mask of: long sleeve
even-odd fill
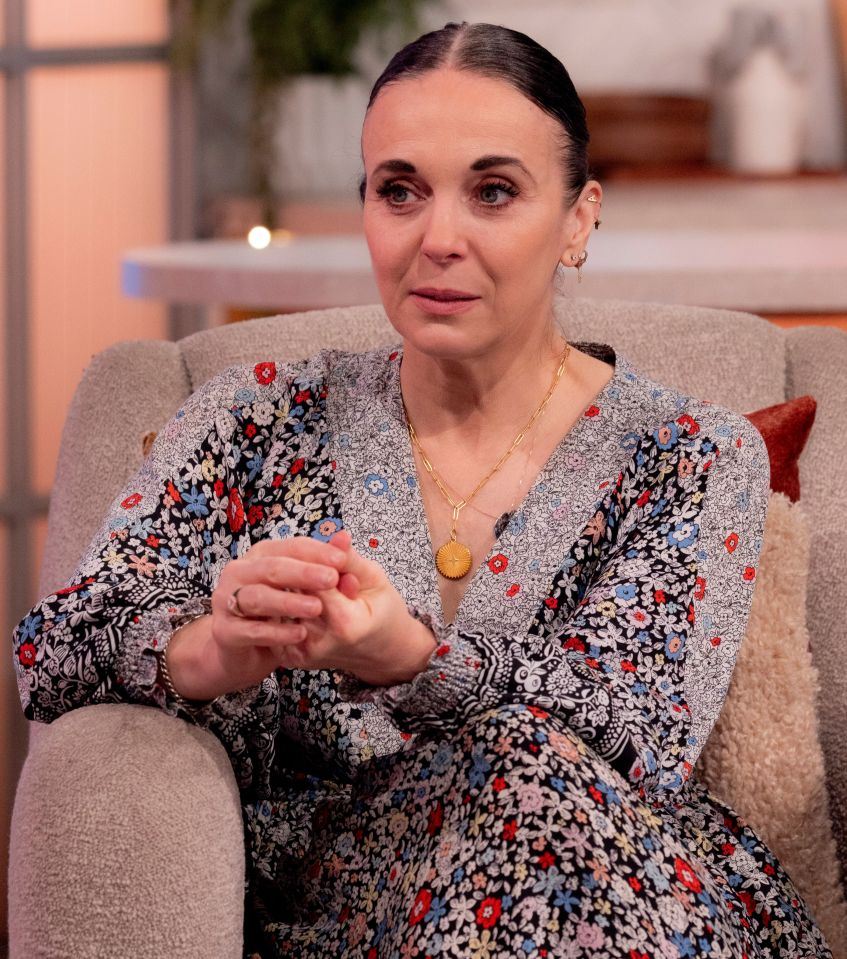
[[[353,700],[375,699],[402,730],[415,733],[443,733],[486,710],[507,703],[520,703],[558,716],[625,777],[650,792],[678,790],[689,773],[724,698],[735,654],[747,621],[767,505],[768,457],[760,434],[742,417],[714,407],[703,418],[721,424],[719,437],[707,436],[703,426],[688,415],[664,424],[642,437],[611,490],[596,506],[526,636],[496,636],[439,624],[428,611],[414,611],[432,625],[439,643],[427,669],[409,685],[373,690],[347,679],[342,691]]]
[[[209,599],[225,564],[266,535],[283,535],[277,520],[288,502],[292,532],[314,533],[308,514],[295,508],[304,501],[303,454],[317,447],[322,396],[289,371],[264,362],[253,368],[235,368],[220,374],[195,393],[158,436],[151,454],[117,500],[68,586],[47,597],[26,616],[14,634],[14,651],[20,696],[27,718],[49,722],[73,707],[106,702],[133,702],[156,706],[214,731],[228,747],[241,787],[254,783],[258,770],[267,771],[279,722],[279,681],[275,673],[253,687],[221,696],[204,706],[186,709],[169,700],[157,678],[158,656],[163,653],[175,627],[192,615],[209,611]]]

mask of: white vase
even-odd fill
[[[753,52],[749,60],[728,85],[725,101],[728,113],[728,164],[738,172],[757,174],[787,174],[799,169],[803,152],[804,128],[802,109],[803,88],[801,83],[788,70],[775,51],[769,47],[760,47]]]
[[[361,129],[371,85],[358,77],[339,78],[309,75],[298,78],[285,86],[280,95],[278,121],[274,137],[274,161],[271,179],[275,193],[286,199],[355,196],[362,169],[360,146]]]

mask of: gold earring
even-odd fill
[[[593,203],[599,203],[598,210],[602,207],[602,201],[599,201],[595,195],[591,195],[586,198],[587,201]],[[602,222],[599,216],[599,211],[597,216],[594,221],[594,230],[598,229]]]
[[[588,254],[586,250],[582,250],[580,254],[571,254],[571,261],[575,264],[577,271],[577,277],[578,283],[581,283],[582,275],[582,268],[587,260]]]

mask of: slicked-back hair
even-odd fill
[[[369,110],[385,86],[443,67],[466,71],[508,83],[560,124],[561,157],[565,187],[565,199],[568,206],[575,201],[589,178],[588,147],[589,137],[584,107],[564,65],[544,47],[523,33],[498,25],[462,22],[446,24],[443,28],[424,34],[397,52],[373,86],[368,105]],[[360,197],[364,200],[367,180],[363,176],[360,186]]]

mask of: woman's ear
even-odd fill
[[[586,259],[587,246],[592,231],[600,226],[603,191],[599,181],[589,180],[582,189],[578,197],[567,213],[563,238],[562,255],[559,260],[565,267],[574,266]]]

